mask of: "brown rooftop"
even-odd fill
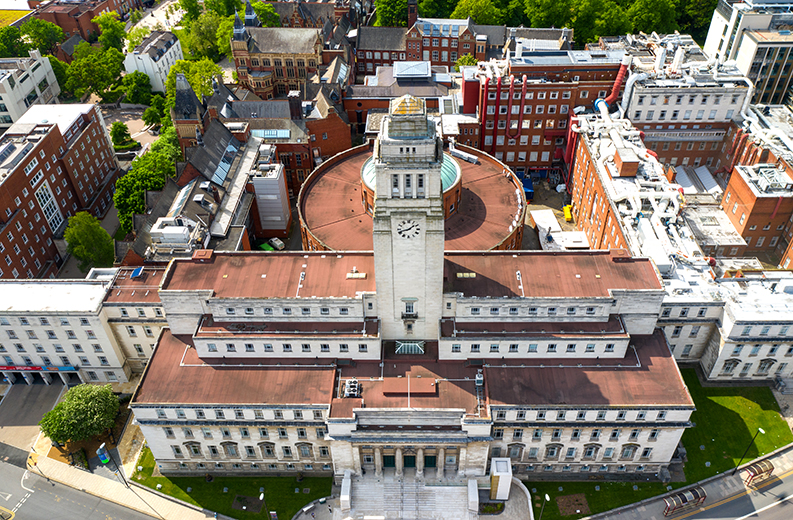
[[[138,267],[123,267],[119,269],[110,289],[107,294],[104,301],[106,303],[160,303],[158,288],[165,272],[165,268],[149,267],[144,267],[138,276],[132,277],[133,273],[137,271]]]
[[[662,331],[658,328],[652,336],[632,336],[632,342],[638,355],[639,367],[632,349],[628,349],[623,367],[599,367],[590,365],[559,367],[486,367],[484,374],[490,404],[501,405],[584,405],[625,406],[668,406],[693,407],[693,402],[667,345]]]
[[[169,329],[164,329],[155,350],[132,400],[132,404],[326,404],[330,404],[334,386],[335,370],[331,367],[292,366],[278,367],[236,367],[204,364],[197,356],[189,336],[173,336]]]
[[[356,297],[362,292],[375,291],[374,272],[374,261],[372,253],[284,253],[246,252],[236,253],[214,252],[209,259],[175,259],[169,267],[162,285],[162,290],[214,290],[214,296],[220,298],[267,298]],[[352,273],[355,268],[358,277],[348,279],[347,274]]]
[[[650,260],[632,257],[625,250],[598,251],[544,252],[538,251],[493,251],[485,253],[463,253],[449,252],[445,253],[444,292],[460,292],[466,297],[556,297],[560,298],[579,297],[610,297],[610,290],[663,290]],[[470,277],[458,277],[458,273],[465,274]],[[521,280],[516,276],[519,270]]]
[[[369,250],[373,248],[373,226],[372,217],[366,213],[361,194],[361,167],[373,155],[366,147],[361,147],[361,151],[314,172],[302,189],[299,202],[301,215],[308,231],[329,248],[336,251],[354,250]],[[478,150],[466,148],[467,152],[479,155],[480,159],[477,165],[458,159],[462,181],[460,208],[445,222],[445,250],[488,250],[496,247],[511,234],[510,227],[519,211],[515,192],[517,188],[493,159]]]

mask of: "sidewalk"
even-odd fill
[[[731,470],[687,487],[674,490],[669,494],[679,492],[690,487],[698,486],[703,488],[708,495],[704,507],[734,496],[751,492],[752,488],[745,486],[743,479],[745,475],[744,469],[758,460],[770,460],[775,468],[773,474],[778,477],[793,470],[793,443],[768,455],[741,465],[739,471],[733,476]],[[664,519],[664,503],[663,498],[669,495],[660,495],[640,502],[588,517],[588,519],[595,520],[614,518],[618,517],[622,520],[641,520]],[[697,508],[688,513],[699,511]]]
[[[148,515],[165,520],[195,520],[213,518],[213,513],[169,499],[145,488],[134,485],[128,488],[118,480],[76,468],[41,455],[48,452],[52,441],[42,434],[37,440],[33,450],[28,459],[28,469],[32,472],[71,487]],[[143,443],[139,427],[129,424],[119,445],[118,450],[122,457],[124,474],[127,481],[134,470],[134,466]]]

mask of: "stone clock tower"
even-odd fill
[[[384,340],[437,340],[439,336],[439,321],[442,313],[444,226],[441,169],[443,158],[442,140],[437,134],[434,123],[428,119],[424,100],[408,95],[391,101],[388,116],[384,118],[374,149],[373,159],[376,175],[376,191],[373,221],[373,240],[378,313],[381,317],[382,335]]]

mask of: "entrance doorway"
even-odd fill
[[[383,458],[383,466],[386,468],[391,468],[396,467],[395,460],[395,456],[393,455],[384,455]]]
[[[437,466],[437,457],[433,455],[431,456],[425,456],[425,467],[429,468],[433,468]]]
[[[414,455],[404,455],[403,459],[404,461],[404,467],[409,468],[415,468],[416,466],[416,456]]]

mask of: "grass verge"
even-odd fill
[[[696,426],[685,430],[682,441],[687,450],[688,460],[685,466],[686,482],[671,483],[674,489],[700,481],[720,473],[731,470],[736,466],[758,428],[762,428],[767,433],[758,435],[748,452],[743,462],[757,458],[793,442],[793,434],[780,414],[776,400],[768,387],[702,387],[694,369],[683,369],[681,372],[697,409],[690,418]],[[548,494],[551,499],[545,506],[543,519],[576,519],[588,516],[584,514],[561,516],[556,497],[581,493],[585,495],[591,514],[603,512],[665,493],[667,489],[659,482],[552,482],[526,481],[527,488],[537,490],[532,496],[535,516],[539,514],[544,495]]]
[[[315,499],[330,495],[332,482],[332,477],[307,477],[297,483],[295,476],[283,477],[217,477],[211,482],[206,482],[205,477],[152,477],[155,462],[150,450],[145,447],[137,464],[144,469],[133,474],[133,480],[155,490],[158,483],[162,485],[161,492],[190,503],[227,516],[243,520],[269,518],[269,511],[276,511],[279,518],[289,520],[304,506]],[[232,504],[236,495],[259,497],[261,486],[265,489],[265,506],[260,513],[255,513],[233,509]],[[309,493],[303,493],[304,489],[310,489]],[[228,488],[228,492],[224,493],[223,488]],[[188,494],[187,488],[192,488]],[[299,488],[299,493],[294,492]]]

